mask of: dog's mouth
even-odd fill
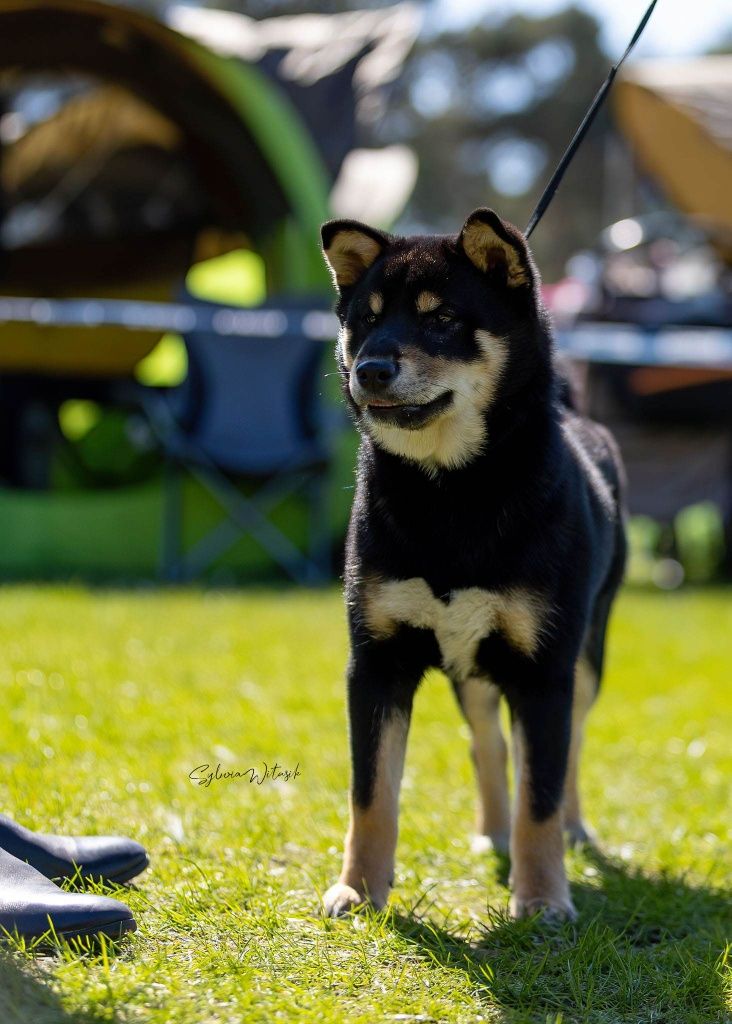
[[[366,403],[365,410],[370,418],[376,422],[397,426],[407,429],[418,429],[426,425],[452,405],[453,397],[452,391],[447,391],[431,401],[421,404],[403,404],[391,403],[381,399],[371,399]]]

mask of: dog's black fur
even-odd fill
[[[606,430],[572,410],[566,382],[556,369],[550,323],[541,301],[538,275],[522,235],[490,210],[474,212],[458,236],[395,238],[351,221],[332,221],[322,228],[323,247],[338,287],[337,312],[342,328],[337,354],[346,399],[361,433],[356,492],[347,544],[346,585],[351,644],[348,686],[352,754],[352,804],[357,813],[373,801],[381,726],[396,710],[408,717],[415,692],[427,667],[444,665],[434,630],[402,622],[388,635],[376,636],[365,612],[365,588],[370,580],[425,580],[434,596],[447,605],[454,593],[469,587],[500,594],[517,590],[540,595],[546,606],[536,650],[521,649],[504,633],[493,630],[478,643],[473,674],[492,681],[507,701],[523,735],[530,774],[530,815],[536,824],[550,820],[560,807],[569,748],[576,662],[584,654],[600,680],[608,612],[623,573],[625,549],[621,510],[621,469],[615,445]],[[453,415],[458,455],[442,460],[402,452],[400,437],[425,429],[425,424]],[[430,399],[434,390],[431,372],[461,382],[457,393],[423,403],[384,405],[397,392],[410,360],[418,362],[413,384]],[[476,401],[483,432],[460,448],[461,419],[455,401]],[[345,883],[361,897],[369,896],[370,878],[355,878],[353,865]],[[426,293],[441,304],[417,313],[417,297]],[[475,368],[496,377],[483,392]],[[551,894],[537,893],[531,908],[552,904]],[[330,911],[341,912],[356,901],[331,900]],[[465,423],[474,431],[475,413],[467,408]],[[390,428],[391,443],[384,443],[383,424]]]

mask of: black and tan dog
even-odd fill
[[[325,911],[338,916],[366,900],[383,907],[393,881],[399,792],[413,696],[427,667],[438,666],[449,676],[469,726],[479,791],[478,831],[484,845],[511,851],[513,912],[517,917],[542,909],[563,917],[574,914],[563,863],[563,829],[576,841],[588,838],[580,813],[577,777],[583,722],[600,682],[607,617],[623,571],[625,545],[620,508],[620,464],[608,432],[574,412],[555,365],[549,321],[541,303],[538,275],[522,234],[489,210],[475,210],[457,236],[396,238],[352,221],[332,221],[322,228],[323,249],[339,294],[339,362],[347,398],[361,435],[357,488],[347,546],[346,590],[351,642],[348,687],[352,757],[351,819],[340,880],[325,894]],[[508,700],[513,728],[516,794],[510,814],[506,775],[506,747],[499,720],[499,697]]]

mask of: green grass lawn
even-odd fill
[[[418,697],[404,786],[396,889],[389,910],[348,921],[325,921],[318,916],[318,897],[336,877],[346,821],[347,749],[342,676],[347,641],[338,591],[217,593],[12,587],[0,590],[0,683],[2,690],[0,805],[24,824],[50,831],[130,833],[148,846],[153,864],[133,888],[111,891],[131,904],[140,923],[137,934],[114,947],[39,958],[17,951],[0,955],[0,1024],[275,1022],[601,1022],[609,1024],[710,1024],[730,1019],[724,953],[731,913],[723,893],[730,880],[730,816],[732,593],[721,590],[626,591],[615,613],[604,692],[590,722],[584,782],[587,815],[599,834],[602,852],[570,854],[568,867],[580,921],[551,929],[535,921],[512,923],[507,918],[506,864],[469,849],[474,795],[466,734],[443,677],[428,677]],[[298,779],[259,786],[240,780],[195,787],[188,774],[202,764],[242,770],[266,761],[301,770]]]

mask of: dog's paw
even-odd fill
[[[501,855],[508,855],[509,851],[509,832],[497,832],[492,834],[477,834],[472,837],[471,844],[472,853],[483,854],[494,851]]]
[[[545,923],[556,923],[576,920],[577,914],[570,897],[534,897],[524,898],[515,894],[510,900],[510,913],[515,919],[528,918],[540,912]]]
[[[323,911],[326,916],[336,918],[352,912],[365,904],[366,900],[359,892],[352,887],[340,882],[332,886],[326,893],[323,899]]]
[[[573,848],[584,846],[588,846],[594,848],[598,845],[595,833],[580,820],[578,821],[565,824],[564,831],[566,843],[568,847]]]

